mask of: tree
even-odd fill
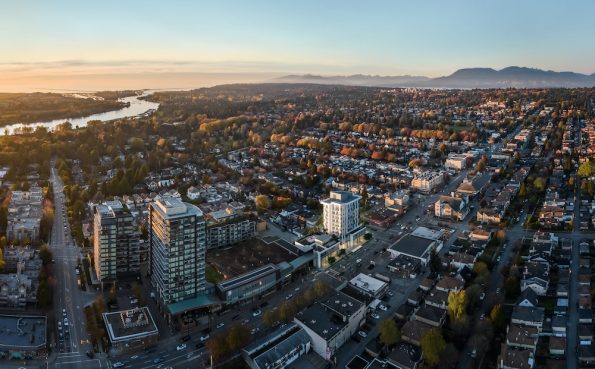
[[[475,263],[473,267],[473,271],[478,275],[482,275],[489,274],[489,270],[488,267],[486,263],[481,261],[479,261]]]
[[[279,309],[279,316],[280,320],[286,323],[292,320],[296,312],[296,305],[292,302],[284,302]]]
[[[518,196],[521,198],[525,198],[527,194],[527,191],[525,183],[522,183],[519,190]]]
[[[497,330],[500,330],[504,328],[505,323],[501,305],[499,304],[498,304],[494,306],[493,307],[490,312],[490,319]]]
[[[442,261],[438,253],[437,253],[435,248],[432,248],[430,256],[430,269],[432,273],[439,273],[442,267]]]
[[[545,179],[541,177],[537,177],[534,181],[533,184],[534,188],[540,192],[544,191],[546,186]]]
[[[46,265],[52,261],[53,255],[47,244],[45,244],[40,248],[39,255],[39,256],[42,261],[43,265]]]
[[[459,291],[450,291],[448,297],[448,310],[451,320],[452,321],[456,321],[460,319],[464,316],[466,309],[467,303],[466,292],[464,289]]]
[[[210,355],[214,361],[217,361],[223,357],[227,354],[227,347],[224,335],[219,334],[212,337],[208,340],[206,345]]]
[[[247,327],[243,325],[237,324],[230,329],[227,334],[225,339],[229,352],[234,352],[238,351],[247,344],[250,340],[250,336],[251,334]]]
[[[588,159],[581,163],[578,169],[577,174],[582,177],[589,177],[594,174],[595,174],[595,161],[592,162]]]
[[[273,310],[269,309],[264,312],[262,318],[263,324],[270,328],[274,325],[274,323],[278,320],[278,316],[277,315],[276,310]]]
[[[271,205],[268,196],[264,195],[257,195],[255,199],[255,204],[257,208],[262,209],[269,209]]]
[[[400,332],[394,320],[392,319],[384,319],[379,324],[379,332],[380,332],[379,336],[380,342],[387,346],[391,346],[399,342],[401,338]]]
[[[468,312],[472,312],[474,310],[476,306],[480,305],[481,301],[480,297],[483,291],[481,286],[477,284],[473,284],[466,289],[467,309]]]
[[[421,343],[420,341],[424,359],[427,364],[432,367],[436,366],[440,361],[440,357],[446,346],[446,343],[439,329],[435,328],[432,328],[425,333],[421,339]]]
[[[459,358],[459,352],[456,347],[453,343],[449,342],[440,356],[440,360],[439,367],[441,369],[450,369],[455,367],[458,362]]]

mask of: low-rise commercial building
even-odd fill
[[[108,337],[113,350],[119,353],[140,350],[156,344],[158,340],[159,334],[157,327],[147,307],[142,307],[123,311],[103,313],[103,319],[105,324]]]
[[[295,323],[302,327],[310,337],[312,344],[312,349],[322,357],[328,359],[333,356],[342,345],[349,340],[352,335],[356,334],[365,318],[365,304],[341,292],[336,292],[322,301],[318,301],[313,305],[298,313],[294,319]]]
[[[242,356],[251,369],[268,369],[272,368],[279,369],[283,369],[288,367],[300,357],[308,353],[311,347],[310,338],[304,329],[294,323],[289,323],[283,327],[279,328],[265,337],[257,341],[242,349]]]
[[[38,359],[45,360],[47,357],[47,320],[45,316],[28,316],[6,315],[0,315],[0,358],[21,360]]]

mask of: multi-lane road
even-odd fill
[[[55,278],[53,311],[55,324],[50,326],[51,331],[49,335],[53,354],[50,358],[50,366],[59,369],[83,368],[87,369],[106,368],[108,364],[98,359],[89,359],[85,353],[91,349],[85,325],[84,305],[95,299],[95,293],[81,291],[78,286],[78,277],[76,273],[77,261],[81,256],[79,247],[75,245],[72,239],[66,215],[65,199],[63,191],[64,187],[62,181],[52,166],[51,175],[51,181],[54,193],[55,214],[50,243],[54,259],[53,272]]]

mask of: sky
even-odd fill
[[[498,69],[513,65],[560,71],[595,73],[595,50],[593,46],[595,1],[472,0],[368,1],[333,0],[267,1],[198,1],[104,0],[100,1],[60,0],[0,0],[0,91],[49,88],[81,88],[118,89],[128,86],[135,88],[176,88],[188,85],[260,81],[287,74],[349,75],[357,74],[444,76],[464,67],[490,67]]]

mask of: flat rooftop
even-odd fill
[[[357,276],[350,280],[350,284],[364,291],[375,293],[381,290],[387,286],[387,283],[378,279],[372,277],[366,274],[361,273],[357,275]]]
[[[156,211],[160,213],[161,217],[165,219],[173,219],[186,216],[194,215],[199,216],[203,216],[202,211],[197,207],[193,205],[185,203],[180,200],[176,198],[169,198],[161,199],[151,204],[151,205]]]
[[[154,335],[158,335],[158,330],[154,321],[147,307],[141,307],[139,308],[107,313],[103,313],[103,318],[106,325],[110,341],[114,342],[131,340]]]
[[[226,291],[237,287],[247,282],[259,279],[270,274],[274,273],[279,269],[273,264],[269,264],[264,266],[223,282],[219,283],[219,287],[222,291]]]
[[[424,258],[429,252],[430,248],[434,245],[435,241],[431,239],[421,237],[410,234],[404,236],[394,243],[390,248],[395,251],[403,254],[419,258]]]
[[[6,350],[13,349],[21,349],[26,350],[39,349],[46,345],[47,323],[45,316],[27,316],[5,315],[0,315],[0,349]]]

